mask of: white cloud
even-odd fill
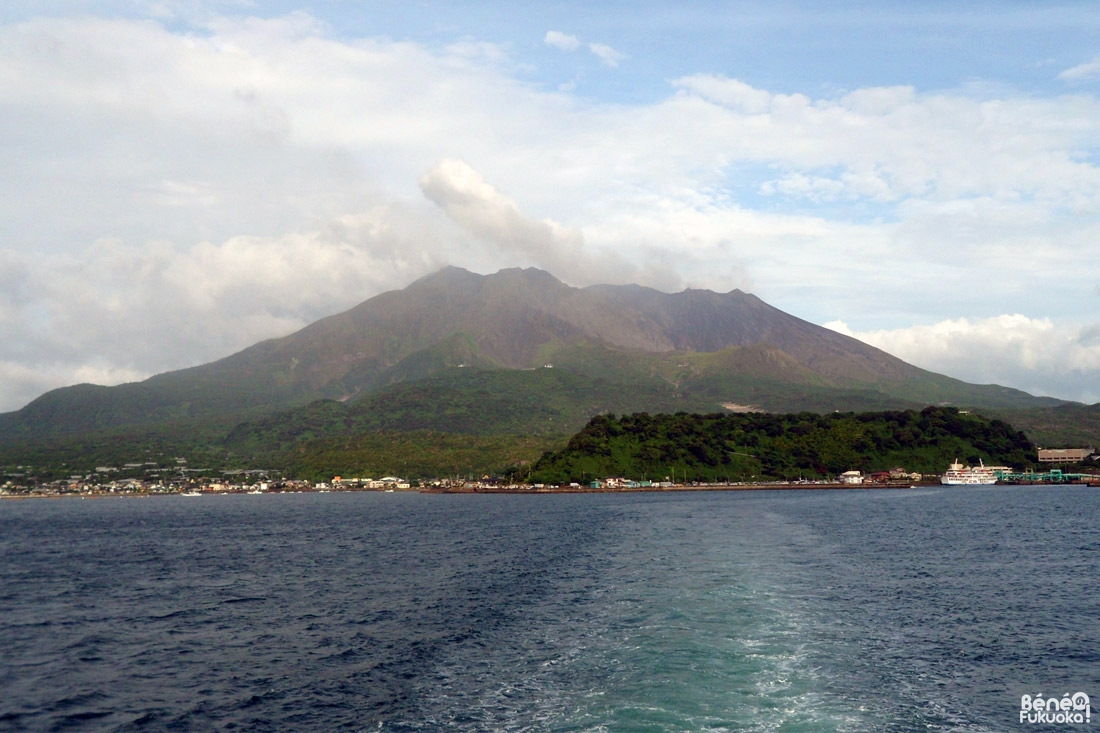
[[[0,360],[0,384],[4,385],[5,397],[3,409],[16,409],[28,403],[48,390],[61,386],[87,383],[103,385],[114,385],[141,380],[150,377],[152,373],[132,370],[108,364],[74,364],[70,362],[54,363],[39,361],[29,363],[19,360]]]
[[[1100,57],[1091,61],[1067,69],[1058,74],[1059,79],[1070,81],[1084,81],[1100,77]]]
[[[543,40],[544,44],[565,52],[575,51],[581,47],[581,40],[576,36],[552,30],[546,33]],[[608,44],[593,42],[587,44],[589,51],[606,65],[613,68],[618,67],[621,61],[625,59],[625,55],[617,51]]]
[[[768,192],[819,192],[827,182],[854,197],[893,201],[915,198],[940,201],[989,195],[1012,203],[1031,197],[1046,203],[1094,212],[1100,210],[1100,169],[1086,161],[1100,135],[1098,100],[1082,96],[1057,99],[985,99],[946,95],[921,96],[908,87],[858,90],[838,99],[813,100],[803,95],[770,94],[733,79],[697,74],[674,82],[687,96],[671,102],[692,120],[685,124],[696,141],[711,148],[717,159],[765,161],[784,173],[772,179]],[[789,184],[793,180],[785,167],[816,183],[810,187]]]
[[[164,180],[149,185],[147,190],[154,203],[161,206],[184,207],[205,207],[217,205],[219,201],[219,197],[214,186],[208,183],[200,182],[189,182]]]
[[[712,73],[676,79],[667,97],[646,103],[606,104],[522,82],[509,47],[468,38],[439,49],[382,38],[339,39],[307,14],[274,19],[210,18],[180,33],[152,21],[46,18],[0,27],[0,196],[0,364],[1,410],[31,396],[18,370],[76,380],[82,368],[115,380],[196,363],[281,333],[450,263],[485,272],[516,265],[541,265],[573,284],[632,280],[661,287],[743,288],[807,320],[839,319],[890,332],[915,324],[1003,311],[1083,330],[1078,314],[1096,312],[1097,292],[1090,265],[1100,257],[1100,103],[1094,95],[1032,97],[1000,90],[923,92],[908,86],[857,89],[833,97],[784,94]],[[1004,365],[990,362],[965,377],[1029,388],[1027,350],[998,352],[1021,367],[1007,383]],[[582,39],[552,30],[543,42],[561,50],[580,50]],[[605,46],[587,45],[614,64],[624,57]],[[1034,369],[1056,375],[1058,363],[1039,360]]]
[[[609,45],[601,43],[589,43],[589,49],[601,62],[610,67],[618,67],[621,61],[625,59],[625,55],[617,51]]]
[[[536,221],[524,216],[513,201],[503,195],[485,181],[483,177],[465,162],[451,159],[442,161],[420,179],[420,186],[426,197],[445,211],[449,217],[465,229],[504,248],[515,248],[532,253],[540,259],[556,261],[577,256],[584,240],[579,231],[567,229],[550,220]]]
[[[826,327],[866,342],[917,366],[972,382],[1012,385],[1031,393],[1092,403],[1100,401],[1100,322],[1086,327],[1057,325],[1049,319],[1037,319],[1018,314],[1007,314],[985,319],[957,319],[899,329],[854,332],[843,322],[825,323]]]
[[[545,44],[567,52],[573,51],[579,48],[581,44],[579,39],[575,36],[552,30],[546,33],[544,40]]]
[[[18,304],[17,318],[0,319],[0,384],[5,384],[3,409],[15,409],[49,388],[85,381],[114,384],[217,359],[266,338],[286,335],[323,316],[355,304],[398,283],[408,282],[469,255],[437,246],[445,238],[442,224],[425,203],[383,205],[332,220],[317,230],[273,237],[237,236],[219,243],[201,242],[182,250],[165,241],[133,246],[116,240],[100,240],[82,253],[7,263],[6,271],[22,273],[26,298]]]
[[[441,162],[420,178],[420,186],[425,196],[442,209],[451,220],[476,237],[495,245],[507,256],[519,255],[523,261],[547,270],[570,282],[585,285],[611,281],[620,282],[629,281],[640,274],[637,266],[612,252],[596,254],[586,248],[583,235],[579,230],[565,227],[554,221],[533,219],[521,212],[516,203],[493,187],[476,171],[464,161],[449,159]],[[666,284],[678,283],[669,272],[663,279]]]

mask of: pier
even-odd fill
[[[998,471],[996,474],[998,481],[1006,483],[1027,484],[1084,484],[1100,486],[1100,475],[1085,473],[1066,473],[1059,469],[1053,469],[1046,472],[1014,472]]]

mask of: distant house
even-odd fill
[[[839,479],[842,484],[856,485],[863,483],[863,477],[859,470],[851,470],[840,474]]]

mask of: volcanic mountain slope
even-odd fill
[[[230,424],[327,398],[347,402],[371,394],[374,404],[387,386],[429,379],[452,381],[472,372],[533,369],[552,365],[588,380],[589,392],[610,385],[627,394],[638,382],[667,396],[649,405],[635,398],[632,407],[658,411],[680,399],[684,410],[718,410],[723,403],[773,410],[832,410],[942,403],[995,408],[1043,407],[1061,403],[1001,387],[972,385],[919,369],[859,341],[791,316],[738,289],[724,294],[696,289],[670,294],[634,285],[574,288],[537,269],[508,269],[486,277],[452,266],[399,290],[381,294],[343,313],[324,318],[286,337],[265,341],[213,363],[154,376],[143,382],[110,387],[81,385],[50,391],[17,412],[0,415],[0,440],[198,419]],[[593,404],[593,408],[616,409],[616,404]]]

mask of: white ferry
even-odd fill
[[[993,485],[998,480],[994,468],[987,467],[980,461],[979,467],[967,467],[955,460],[941,477],[941,485],[965,485],[972,486]]]

